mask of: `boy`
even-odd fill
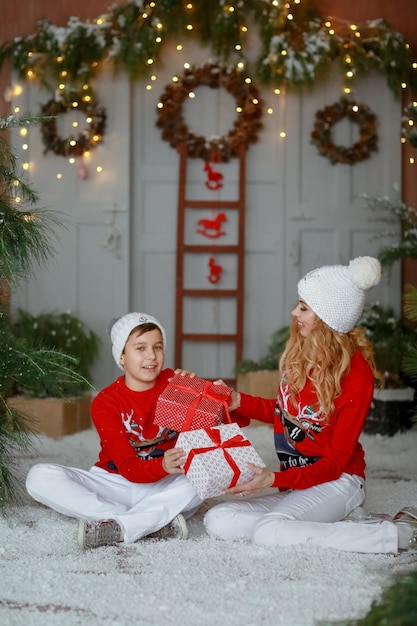
[[[167,334],[160,322],[149,314],[132,312],[114,322],[110,330],[113,358],[124,373],[94,398],[91,409],[93,422],[100,438],[101,449],[97,463],[88,471],[54,464],[36,464],[28,473],[26,484],[29,494],[36,500],[63,514],[80,519],[78,533],[78,544],[84,549],[116,544],[120,542],[130,543],[152,534],[157,537],[187,539],[188,533],[185,518],[192,516],[202,502],[185,476],[181,466],[184,460],[184,451],[175,447],[177,433],[153,424],[156,401],[175,372],[170,369],[163,369]]]

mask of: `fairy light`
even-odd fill
[[[413,164],[415,163],[415,159],[414,157],[410,157],[409,161],[411,163],[409,164]]]
[[[19,132],[22,137],[23,137],[27,136],[28,132],[27,128],[21,128]]]
[[[63,176],[62,173],[57,173],[56,178],[59,180],[61,180]]]
[[[188,95],[189,98],[194,99],[195,97],[195,93],[191,91],[190,91]]]
[[[23,90],[22,86],[18,85],[16,85],[14,89],[14,96],[16,97],[20,96],[23,92]]]
[[[22,145],[22,150],[27,151],[29,146],[28,145],[27,143],[26,143]]]
[[[245,83],[247,84],[251,84],[252,81],[250,77],[246,77],[245,79]]]
[[[281,131],[279,134],[280,138],[282,138],[282,139],[286,137],[286,133],[285,131]]]
[[[193,26],[191,24],[187,24],[186,27],[186,28],[188,31],[192,31],[193,30]]]
[[[24,162],[22,165],[22,167],[24,171],[28,171],[30,167],[30,164],[28,162]]]
[[[280,95],[281,94],[281,90],[279,88],[275,88],[274,91],[274,92],[276,95]]]
[[[272,115],[273,113],[273,108],[271,107],[270,106],[267,110],[267,114]]]
[[[102,173],[103,171],[103,170],[102,166],[97,166],[96,170],[98,174],[99,173]]]
[[[70,164],[74,164],[75,163],[75,159],[74,157],[70,157],[69,160],[68,160]]]
[[[176,47],[177,51],[182,51],[183,47],[181,44],[178,44]]]

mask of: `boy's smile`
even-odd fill
[[[153,387],[156,379],[161,372],[164,364],[164,350],[161,332],[157,329],[141,334],[135,329],[129,336],[120,360],[125,372],[125,384],[131,389],[137,391],[144,391]]]

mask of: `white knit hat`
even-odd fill
[[[314,312],[320,318],[333,330],[343,333],[349,332],[355,325],[361,316],[365,302],[365,291],[378,284],[381,276],[381,267],[377,258],[366,256],[353,259],[348,266],[337,265],[321,267],[306,274],[298,283],[298,295]]]
[[[116,363],[120,369],[124,369],[120,362],[120,359],[131,331],[135,328],[144,324],[150,323],[154,324],[160,329],[163,340],[164,349],[166,349],[166,334],[164,329],[160,322],[154,317],[142,312],[133,312],[125,315],[114,322],[110,330],[110,337],[112,344],[112,353]]]

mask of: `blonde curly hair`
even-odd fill
[[[280,377],[284,376],[289,386],[290,398],[294,401],[296,397],[302,390],[309,379],[316,389],[318,402],[327,418],[331,415],[334,409],[334,400],[341,394],[343,378],[349,373],[351,365],[351,359],[355,351],[359,350],[370,366],[376,380],[381,384],[383,379],[381,375],[376,369],[372,344],[366,339],[364,329],[356,327],[346,333],[341,333],[333,330],[317,316],[310,333],[305,337],[300,334],[297,327],[297,321],[294,317],[290,326],[290,336],[279,362]]]

